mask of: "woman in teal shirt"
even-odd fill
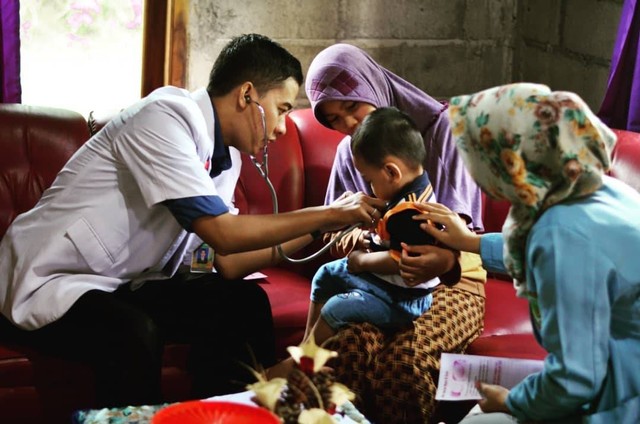
[[[512,205],[501,234],[478,235],[470,232],[463,220],[443,205],[424,205],[422,218],[446,226],[442,231],[426,223],[421,225],[427,232],[454,248],[480,253],[486,270],[506,271],[513,277],[517,294],[529,300],[533,325],[538,340],[548,353],[543,370],[528,377],[510,390],[500,386],[478,383],[478,388],[483,397],[479,406],[486,413],[465,418],[464,423],[481,423],[535,421],[551,422],[630,423],[640,421],[640,260],[640,194],[622,182],[606,176],[615,136],[574,93],[552,92],[545,86],[522,83],[493,88],[476,94],[452,99],[450,118],[458,147],[471,174],[485,192],[493,197],[510,201]]]

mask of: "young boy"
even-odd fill
[[[370,185],[375,196],[388,202],[387,208],[369,242],[364,242],[346,258],[337,260],[323,265],[314,276],[305,339],[313,332],[315,341],[319,345],[332,336],[342,327],[352,322],[369,322],[382,329],[393,330],[407,326],[431,306],[432,299],[431,292],[442,280],[438,277],[425,281],[405,281],[399,274],[398,262],[401,256],[401,242],[409,244],[434,244],[433,238],[422,231],[411,217],[419,212],[413,207],[414,202],[436,202],[430,181],[422,166],[426,153],[422,136],[409,116],[394,107],[378,108],[368,115],[352,136],[351,147],[355,167]]]

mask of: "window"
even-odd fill
[[[50,0],[45,2],[36,0],[21,0],[20,7],[22,103],[27,104],[61,107],[77,111],[86,116],[92,109],[117,110],[140,98],[143,37],[143,0]]]
[[[160,86],[170,84],[183,87],[185,83],[186,30],[187,0],[148,1],[135,0],[20,0],[21,69],[22,103],[67,108],[87,116],[91,110],[109,113],[125,107]]]

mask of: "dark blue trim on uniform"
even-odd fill
[[[385,212],[392,209],[402,201],[407,199],[410,195],[415,193],[418,198],[421,195],[431,183],[427,174],[425,170],[421,175],[417,177],[409,183],[406,184],[394,198],[389,201],[385,210]]]
[[[192,227],[193,221],[202,216],[218,216],[228,212],[228,208],[219,196],[212,195],[208,196],[199,196],[176,199],[170,199],[162,202],[171,212],[181,226],[188,232],[193,232]]]
[[[230,169],[232,165],[232,161],[230,156],[229,147],[224,144],[222,134],[221,128],[215,108],[213,106],[214,114],[214,148],[211,161],[210,177],[213,178],[219,175],[224,171]]]

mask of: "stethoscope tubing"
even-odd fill
[[[264,144],[261,164],[255,156],[250,155],[250,159],[267,185],[271,196],[273,208],[273,215],[279,214],[277,194],[269,177],[268,160],[268,140],[266,126],[266,117],[263,107],[257,101],[253,100],[250,102],[255,104],[260,112],[263,126],[263,140]],[[316,259],[325,253],[345,236],[361,224],[354,224],[340,232],[333,240],[311,255],[299,259],[288,257],[279,243],[276,247],[278,253],[283,260],[292,263],[305,263]]]

